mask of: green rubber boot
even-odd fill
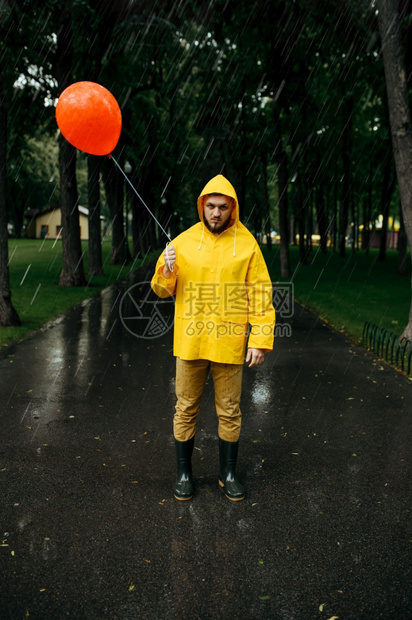
[[[244,489],[236,476],[236,466],[239,442],[228,442],[219,438],[220,473],[219,484],[223,489],[227,498],[232,501],[240,501],[244,499],[245,495]]]
[[[177,466],[177,476],[174,491],[174,496],[177,500],[182,501],[190,500],[193,495],[192,466],[191,461],[194,444],[194,437],[187,441],[181,442],[175,439]]]

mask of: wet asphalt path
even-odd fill
[[[218,459],[216,425],[211,381],[205,391],[194,456],[195,496],[191,502],[177,502],[172,496],[175,466],[171,423],[174,405],[174,363],[171,331],[158,338],[144,339],[131,336],[119,319],[119,302],[123,293],[114,288],[71,312],[53,326],[0,354],[0,537],[0,619],[234,619],[315,620],[403,619],[411,616],[411,465],[412,385],[408,380],[301,309],[296,307],[291,337],[277,338],[276,348],[260,369],[245,369],[242,408],[245,414],[237,470],[248,492],[244,502],[230,503],[217,485]]]

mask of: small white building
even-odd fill
[[[28,214],[28,222],[26,232],[26,237],[40,239],[52,239],[61,238],[62,234],[61,217],[61,207],[49,209],[42,211],[34,211]],[[87,241],[89,237],[89,221],[88,219],[89,211],[86,207],[78,206],[79,213],[80,235],[82,241]],[[101,222],[103,222],[103,216],[101,216]]]

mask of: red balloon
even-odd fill
[[[56,120],[59,128],[64,137],[75,147],[87,153],[94,155],[107,155],[111,153],[118,143],[122,126],[122,121],[120,108],[114,96],[104,87],[94,82],[83,81],[75,83],[66,88],[59,97],[56,109]]]

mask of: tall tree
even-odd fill
[[[114,29],[125,20],[131,11],[136,10],[142,1],[134,2],[127,0],[88,0],[87,8],[83,2],[78,5],[75,14],[75,30],[74,45],[77,57],[80,61],[82,79],[109,85],[116,81],[113,76],[119,69],[120,59],[119,52],[112,39]],[[88,193],[89,215],[88,275],[98,275],[103,272],[101,242],[101,224],[100,217],[101,213],[100,190],[101,157],[88,155]],[[112,263],[124,263],[124,247],[128,257],[127,244],[123,229],[123,215],[116,212],[123,209],[123,196],[120,196],[120,205],[113,207],[111,199],[112,194],[108,193],[107,200],[112,213],[114,208],[112,234]],[[93,45],[89,48],[84,45],[84,35],[86,31],[93,40]],[[111,53],[116,61],[112,62]]]
[[[130,257],[128,253],[128,248],[125,235],[124,216],[124,179],[120,172],[114,167],[113,162],[106,158],[103,161],[102,171],[108,205],[112,219],[112,243],[111,264],[124,264],[128,262]],[[120,161],[121,166],[123,163],[123,157]]]
[[[20,321],[19,317],[11,301],[11,293],[9,275],[8,239],[7,216],[6,187],[6,157],[7,113],[4,100],[3,89],[3,79],[1,65],[0,67],[0,325],[5,326],[19,325]]]
[[[278,187],[279,197],[279,220],[280,242],[280,258],[281,276],[284,278],[290,278],[291,272],[289,250],[289,234],[288,211],[288,166],[287,155],[284,148],[282,140],[280,112],[279,107],[275,101],[273,105],[274,115],[275,139],[275,157],[277,164]]]
[[[346,237],[351,199],[351,163],[352,143],[353,121],[353,110],[354,104],[352,94],[348,94],[344,99],[342,108],[343,116],[342,145],[342,166],[343,170],[342,187],[342,203],[341,216],[339,228],[339,255],[345,257]]]
[[[100,157],[89,154],[87,159],[88,167],[88,192],[89,224],[88,261],[88,272],[89,276],[100,275],[103,273],[103,267],[101,245],[101,212],[100,189],[99,176],[100,178]]]
[[[76,173],[76,149],[60,134],[59,139],[59,165],[61,194],[60,198],[61,202],[62,245],[63,255],[63,265],[59,281],[60,286],[84,286],[86,283],[80,237],[80,229],[78,205],[78,197]],[[72,1],[59,3],[56,8],[60,14],[60,29],[57,34],[56,75],[61,93],[72,81],[73,32],[72,27]]]
[[[410,249],[412,246],[412,186],[410,181],[412,177],[412,121],[408,96],[408,88],[401,34],[399,9],[397,0],[377,0],[378,18],[387,91],[389,112],[393,149],[405,229]],[[412,340],[412,299],[408,323],[403,332],[402,336]]]
[[[5,326],[19,325],[20,321],[19,317],[11,301],[11,294],[9,274],[8,237],[8,227],[6,191],[6,165],[7,159],[6,155],[7,135],[7,109],[3,89],[3,74],[2,67],[0,64],[0,325]],[[1,38],[0,47],[1,52],[6,40],[12,18],[11,11],[11,7],[6,3],[0,4],[0,34]],[[4,60],[1,61],[3,66]]]

